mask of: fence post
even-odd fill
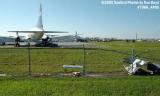
[[[85,75],[86,71],[85,73],[85,68],[86,58],[85,49],[85,45],[83,43],[83,75]]]
[[[132,50],[132,60],[134,60],[135,56],[135,52],[133,48]],[[132,72],[133,70],[133,62],[132,64]]]
[[[27,74],[31,75],[31,62],[30,49],[30,37],[28,40],[28,71],[29,73]]]

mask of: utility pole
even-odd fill
[[[138,40],[138,34],[136,32],[136,40]]]
[[[30,37],[28,40],[28,74],[31,75],[31,62],[30,49]]]

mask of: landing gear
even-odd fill
[[[45,39],[41,39],[43,40],[35,45],[35,46],[40,47],[58,47],[58,44],[54,44],[51,39],[52,38],[46,37]]]
[[[20,47],[20,37],[18,36],[15,40],[15,47]]]
[[[18,32],[16,32],[17,37],[15,39],[15,47],[20,47],[20,38],[18,34]]]
[[[49,37],[44,38],[46,39],[42,39],[42,44],[45,46],[43,47],[47,47],[47,46],[51,40],[50,39]]]

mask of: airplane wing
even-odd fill
[[[22,33],[35,33],[39,32],[50,33],[67,33],[69,32],[57,31],[7,31],[9,32]]]

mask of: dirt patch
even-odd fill
[[[91,71],[91,73],[87,73],[86,76],[91,77],[110,77],[123,76],[128,76],[128,74],[124,72],[100,72],[102,73],[96,72],[98,73],[94,72],[92,73]]]
[[[88,73],[86,73],[84,76],[86,77],[117,77],[117,76],[128,76],[128,74],[124,72],[88,72]],[[67,76],[68,77],[69,76],[69,77],[72,77],[73,75],[72,73],[61,73],[61,76]],[[83,76],[83,75],[82,76]]]

